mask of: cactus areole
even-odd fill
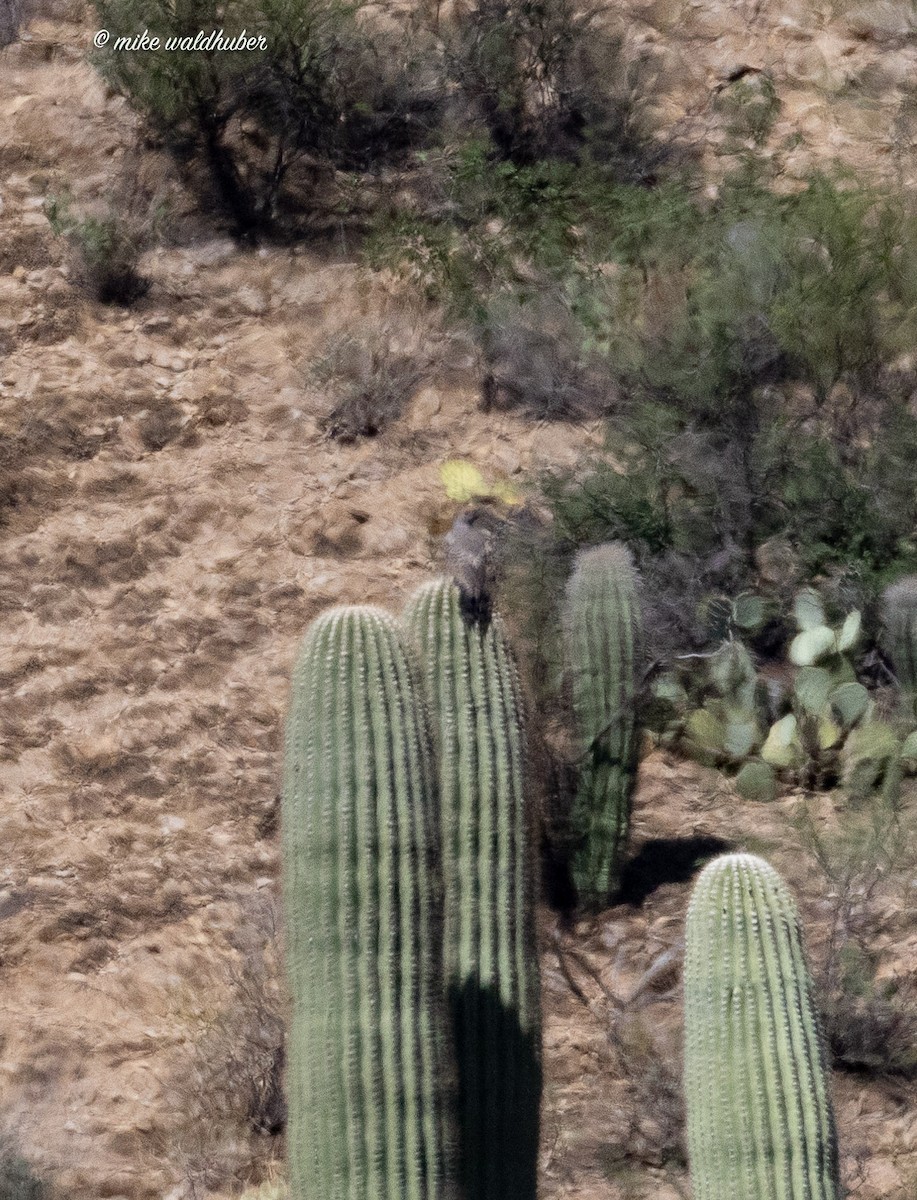
[[[448,1121],[452,1103],[446,1054],[448,1029],[442,1000],[439,853],[435,782],[419,682],[399,627],[386,613],[370,608],[341,608],[320,616],[309,629],[296,664],[287,730],[282,819],[287,959],[293,1006],[288,1041],[288,1151],[292,1200],[447,1200],[455,1178]]]
[[[795,904],[782,879],[766,861],[747,853],[717,857],[699,876],[688,910],[685,959],[685,1073],[690,1167],[694,1200],[840,1200],[837,1140],[827,1080],[823,1042],[816,1015]]]

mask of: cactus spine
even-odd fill
[[[887,588],[883,594],[882,613],[884,632],[883,641],[902,689],[913,696],[917,696],[917,576],[908,576]]]
[[[445,579],[422,587],[409,604],[406,619],[421,651],[428,696],[438,737],[443,856],[446,879],[446,963],[459,1066],[459,1123],[465,1200],[535,1200],[541,1082],[539,980],[534,917],[534,860],[523,786],[523,734],[519,686],[512,656],[498,614],[485,623],[463,614],[458,587]]]
[[[628,833],[631,796],[635,780],[637,749],[635,722],[635,692],[640,619],[635,572],[628,547],[618,542],[581,552],[567,586],[564,615],[566,665],[571,681],[579,766],[578,788],[572,815],[573,850],[571,868],[580,902],[587,907],[601,907],[619,887],[620,869]]]
[[[690,1167],[695,1200],[839,1200],[838,1153],[833,1113],[826,1079],[824,1051],[794,902],[782,879],[766,861],[746,853],[718,857],[703,870],[693,891],[687,918],[685,962],[685,1079]]]
[[[288,1144],[292,1200],[441,1200],[451,1194],[446,1084],[443,1063],[447,1031],[441,997],[438,854],[435,783],[417,677],[395,621],[373,608],[338,608],[320,616],[307,632],[295,670],[287,729],[283,805],[283,854],[288,968],[293,1004],[288,1057]]]

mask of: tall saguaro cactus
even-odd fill
[[[582,906],[601,907],[617,889],[628,832],[632,789],[635,781],[637,751],[635,701],[640,618],[635,571],[629,550],[621,543],[611,543],[580,553],[565,593],[564,626],[566,666],[571,680],[578,760],[578,787],[572,815],[572,877]]]
[[[288,1054],[288,1145],[292,1200],[442,1200],[451,1194],[448,1073],[444,1068],[448,1031],[442,998],[439,853],[435,782],[419,682],[400,630],[388,614],[372,608],[338,608],[318,617],[306,635],[293,676],[292,703],[287,726],[282,822],[288,969],[293,1005]]]
[[[519,686],[512,656],[498,614],[481,623],[466,616],[458,587],[445,579],[425,586],[410,601],[406,619],[420,649],[438,743],[444,869],[446,877],[446,964],[459,1066],[459,1123],[465,1200],[535,1200],[541,1083],[539,981],[534,916],[534,857],[523,783],[523,729]]]
[[[687,916],[685,963],[685,1071],[690,1169],[695,1200],[839,1200],[838,1152],[833,1112],[826,1078],[825,1057],[795,905],[782,879],[767,862],[748,853],[719,856],[703,870],[694,889]]]

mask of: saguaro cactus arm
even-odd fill
[[[287,730],[282,819],[287,956],[292,1002],[287,1074],[290,1177],[292,1200],[441,1200],[449,1194],[454,1172],[450,1159],[448,1072],[444,1057],[447,1035],[439,955],[441,889],[435,783],[419,683],[398,625],[383,612],[369,608],[342,608],[323,614],[308,630],[295,670]]]
[[[515,666],[499,613],[483,621],[468,611],[458,587],[446,579],[423,586],[410,601],[406,619],[420,650],[437,740],[446,895],[445,954],[458,1057],[460,1092],[459,1120],[465,1200],[535,1200],[541,1079],[538,957],[534,920],[535,867],[530,816],[524,788],[524,737],[521,695]]]
[[[691,1177],[695,1200],[840,1200],[837,1141],[825,1066],[825,1056],[795,905],[782,879],[765,860],[747,853],[716,858],[701,874],[692,895],[687,918],[685,970],[685,1084]]]
[[[572,817],[573,852],[572,873],[581,902],[588,907],[602,906],[617,888],[628,833],[631,796],[635,780],[637,746],[635,722],[635,697],[640,618],[635,572],[628,547],[618,542],[581,552],[567,587],[564,614],[564,627],[567,669],[570,678],[579,757],[579,784]]]

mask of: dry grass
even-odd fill
[[[324,353],[311,368],[311,378],[323,388],[331,405],[321,420],[321,427],[328,436],[345,444],[378,435],[399,419],[413,396],[432,370],[430,355],[416,335],[396,326],[384,325],[368,333],[346,330],[331,338]]]
[[[276,1141],[286,1122],[282,1088],[284,1029],[279,978],[276,912],[269,897],[259,892],[240,910],[233,961],[228,963],[211,995],[222,997],[222,1003],[202,1008],[197,995],[187,995],[188,1009],[180,1004],[175,1020],[192,1031],[186,1056],[166,1086],[166,1096],[176,1126],[159,1152],[180,1167],[190,1198],[201,1200],[210,1191],[258,1183],[277,1156]]]

